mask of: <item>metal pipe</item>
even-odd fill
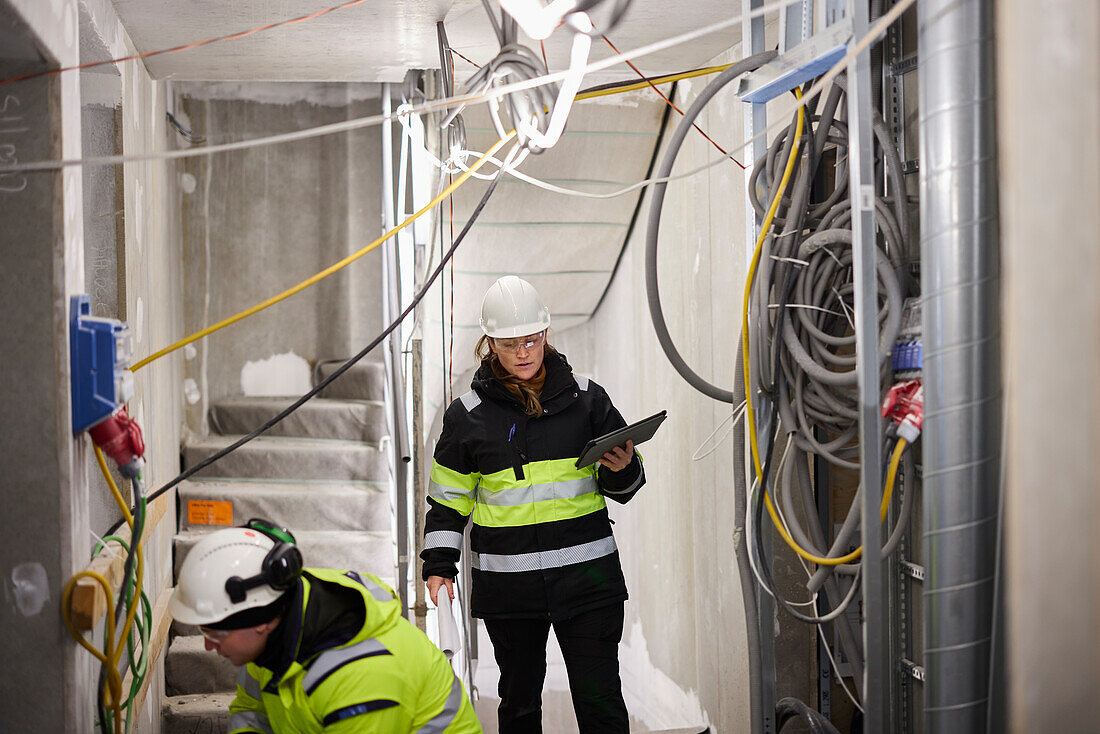
[[[892,669],[889,653],[885,568],[879,549],[881,545],[881,527],[878,510],[883,496],[880,400],[880,360],[879,355],[877,255],[875,217],[875,200],[871,62],[869,51],[863,51],[848,66],[849,167],[853,255],[854,301],[856,344],[856,375],[858,380],[861,507],[861,540],[866,551],[862,556],[864,668],[862,683],[865,731],[885,732],[894,730],[889,692]],[[853,34],[862,39],[869,25],[867,4],[857,2],[852,5]]]
[[[923,450],[923,504],[926,577],[924,588],[924,700],[927,732],[987,732],[997,517],[997,494],[1001,448],[1000,280],[994,79],[993,0],[925,0],[918,4],[920,175],[925,410]]]
[[[402,366],[401,330],[395,330],[384,343],[385,361],[391,413],[389,419],[393,445],[393,476],[397,539],[397,590],[402,606],[402,614],[408,617],[408,574],[409,552],[408,543],[409,501],[407,464],[410,460],[409,438],[407,433],[405,395]],[[382,96],[383,110],[388,117],[382,126],[382,205],[383,231],[391,231],[395,225],[393,173],[392,121],[389,117],[392,105],[390,84],[383,84]],[[395,242],[392,238],[383,245],[383,321],[389,324],[400,312],[400,274]]]

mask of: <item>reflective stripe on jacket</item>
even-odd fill
[[[466,693],[443,654],[424,635],[400,615],[400,604],[392,590],[373,575],[325,569],[307,569],[302,578],[301,590],[286,612],[283,625],[292,624],[282,641],[300,654],[303,625],[315,593],[311,593],[315,584],[326,581],[360,593],[365,610],[363,625],[348,642],[319,650],[304,660],[293,660],[278,679],[272,670],[252,662],[241,669],[230,717],[229,733],[256,732],[264,734],[361,732],[365,733],[474,734],[482,731]]]
[[[604,497],[625,503],[645,482],[639,455],[621,472],[612,472],[596,464],[578,470],[574,463],[589,440],[627,425],[601,386],[586,378],[574,375],[563,355],[548,350],[544,362],[548,370],[540,399],[543,411],[539,416],[527,416],[517,398],[494,376],[488,361],[478,370],[470,392],[452,402],[445,413],[442,433],[436,447],[428,494],[429,509],[425,525],[424,576],[455,577],[466,523],[473,517],[471,613],[477,617],[547,617],[561,619],[628,598]]]

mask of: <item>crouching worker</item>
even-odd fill
[[[261,520],[251,520],[246,526],[218,531],[201,539],[186,557],[169,604],[170,616],[182,623],[200,626],[207,647],[241,668],[228,731],[272,734],[322,732],[327,734],[433,732],[462,734],[482,732],[470,701],[443,654],[422,633],[402,617],[393,591],[373,576],[352,571],[304,568],[301,554],[290,532]]]

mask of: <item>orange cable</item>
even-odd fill
[[[458,51],[453,48],[448,47],[448,51],[452,53],[473,66],[480,69],[480,65],[472,61],[466,57]]]
[[[178,46],[107,60],[87,63],[45,71],[25,74],[0,80],[0,86],[19,81],[71,71],[118,63],[187,50],[223,41],[239,39],[259,32],[314,19],[329,13],[361,4],[367,0],[349,0],[347,2],[306,15],[253,28],[248,30]]]
[[[629,59],[624,59],[629,66],[633,70],[670,106],[683,117],[683,111],[671,100],[651,81]],[[733,162],[743,170],[745,170],[745,166],[741,163],[718,144],[701,128],[694,121],[692,125],[699,133],[724,155],[728,156]],[[606,36],[601,34],[601,37],[613,50],[617,54],[621,53],[613,43]]]

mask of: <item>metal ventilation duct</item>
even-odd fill
[[[994,83],[993,0],[923,0],[918,5],[921,236],[925,406],[923,457],[925,580],[924,689],[927,730],[930,734],[986,732],[988,727],[999,472],[1001,445],[1000,289]]]

